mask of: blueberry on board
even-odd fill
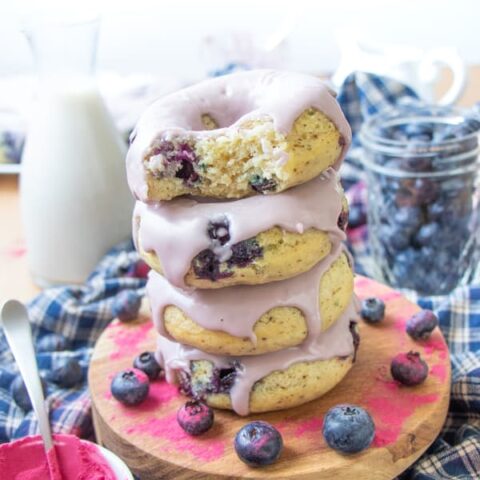
[[[419,339],[424,340],[429,338],[433,330],[437,327],[438,323],[438,317],[431,310],[425,309],[415,314],[407,321],[406,328],[407,333],[414,339],[418,340]]]
[[[63,365],[51,371],[47,375],[47,380],[52,382],[63,388],[71,388],[73,387],[82,381],[84,377],[82,368],[77,360],[73,358],[70,358],[65,361]]]
[[[133,367],[142,371],[148,376],[149,380],[154,380],[158,378],[162,370],[153,353],[154,352],[143,352],[135,358],[133,363]]]
[[[253,421],[242,427],[235,436],[234,447],[237,454],[243,462],[252,467],[259,467],[272,464],[280,457],[283,447],[283,440],[278,430],[267,422],[259,421]]]
[[[118,319],[123,322],[127,322],[136,319],[140,308],[142,299],[139,294],[131,290],[122,290],[113,300],[111,311],[112,315]]]
[[[385,311],[385,305],[383,301],[379,298],[375,297],[371,297],[363,300],[361,304],[361,315],[363,319],[369,323],[378,323],[384,319]]]
[[[214,414],[212,409],[204,403],[197,400],[189,401],[178,410],[177,415],[177,421],[184,431],[193,436],[201,435],[207,431],[212,427],[214,420]]]
[[[117,373],[112,380],[111,385],[111,392],[114,398],[125,405],[132,406],[142,403],[147,397],[149,390],[149,380],[147,375],[140,370],[132,368]]]
[[[54,333],[43,335],[38,341],[36,347],[36,352],[38,353],[58,351],[62,351],[68,349],[68,342],[64,336]]]
[[[409,386],[414,386],[423,382],[428,377],[428,367],[424,360],[420,356],[418,352],[411,351],[407,353],[399,353],[392,359],[391,366],[391,374],[394,379],[404,385]]]
[[[359,406],[346,404],[341,404],[330,409],[325,416],[323,427],[323,435],[328,445],[333,449],[345,454],[352,454],[360,452],[369,447],[373,440],[375,433],[375,426],[371,416],[366,410]]]
[[[15,402],[24,412],[28,412],[32,409],[32,405],[25,385],[21,376],[22,375],[17,375],[10,385],[10,392]],[[41,377],[41,383],[43,392],[45,397],[47,394],[47,385],[44,379]]]

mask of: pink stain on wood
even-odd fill
[[[374,419],[376,430],[373,446],[378,447],[383,447],[396,442],[401,434],[404,433],[404,427],[409,418],[413,415],[418,407],[437,401],[439,397],[437,393],[429,394],[416,394],[412,388],[401,386],[393,381],[381,381],[377,380],[371,389],[372,393],[366,398],[362,402]]]
[[[441,359],[443,360],[447,357],[448,351],[447,346],[444,339],[437,335],[433,336],[433,334],[429,339],[423,342],[422,343],[424,350],[427,355],[431,355],[436,352],[438,352]]]
[[[439,379],[439,381],[443,383],[446,380],[447,376],[447,369],[445,365],[440,363],[438,364],[437,364],[432,367],[431,368],[429,373],[433,376]]]
[[[117,360],[122,357],[135,355],[140,353],[140,344],[146,340],[150,331],[153,327],[152,322],[146,322],[133,328],[125,328],[119,321],[114,321],[109,327],[108,334],[115,344],[118,349],[109,355],[110,360]]]
[[[147,435],[164,440],[169,444],[159,447],[167,451],[175,451],[182,454],[188,454],[201,461],[210,462],[221,459],[223,457],[225,449],[225,442],[221,440],[216,439],[215,425],[212,430],[201,436],[197,437],[193,437],[184,432],[178,424],[176,418],[176,412],[164,418],[151,418],[147,421],[130,426],[126,429],[126,433],[133,434]]]
[[[295,436],[302,436],[306,433],[316,433],[320,434],[322,430],[323,426],[323,417],[318,418],[313,418],[306,420],[300,422],[296,424],[294,432]]]

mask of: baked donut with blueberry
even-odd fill
[[[253,70],[207,80],[164,97],[155,102],[144,112],[131,136],[131,143],[127,157],[127,170],[129,184],[137,199],[148,203],[188,195],[219,198],[240,198],[252,195],[277,193],[310,180],[331,166],[339,167],[351,141],[351,130],[332,92],[317,78],[301,74],[268,70]]]

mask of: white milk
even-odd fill
[[[130,235],[133,200],[127,186],[124,164],[126,148],[95,86],[88,82],[80,84],[67,84],[60,87],[43,89],[33,109],[22,161],[21,186],[21,202],[29,265],[35,281],[42,286],[60,283],[76,283],[83,282],[107,250]]]

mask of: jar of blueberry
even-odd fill
[[[380,280],[399,288],[411,289],[423,295],[440,295],[448,293],[456,287],[479,279],[480,235],[479,212],[479,142],[480,118],[472,111],[464,112],[453,108],[410,105],[386,111],[371,117],[364,125],[360,133],[362,147],[362,160],[366,171],[368,190],[368,208],[369,242],[374,261],[371,274]]]

